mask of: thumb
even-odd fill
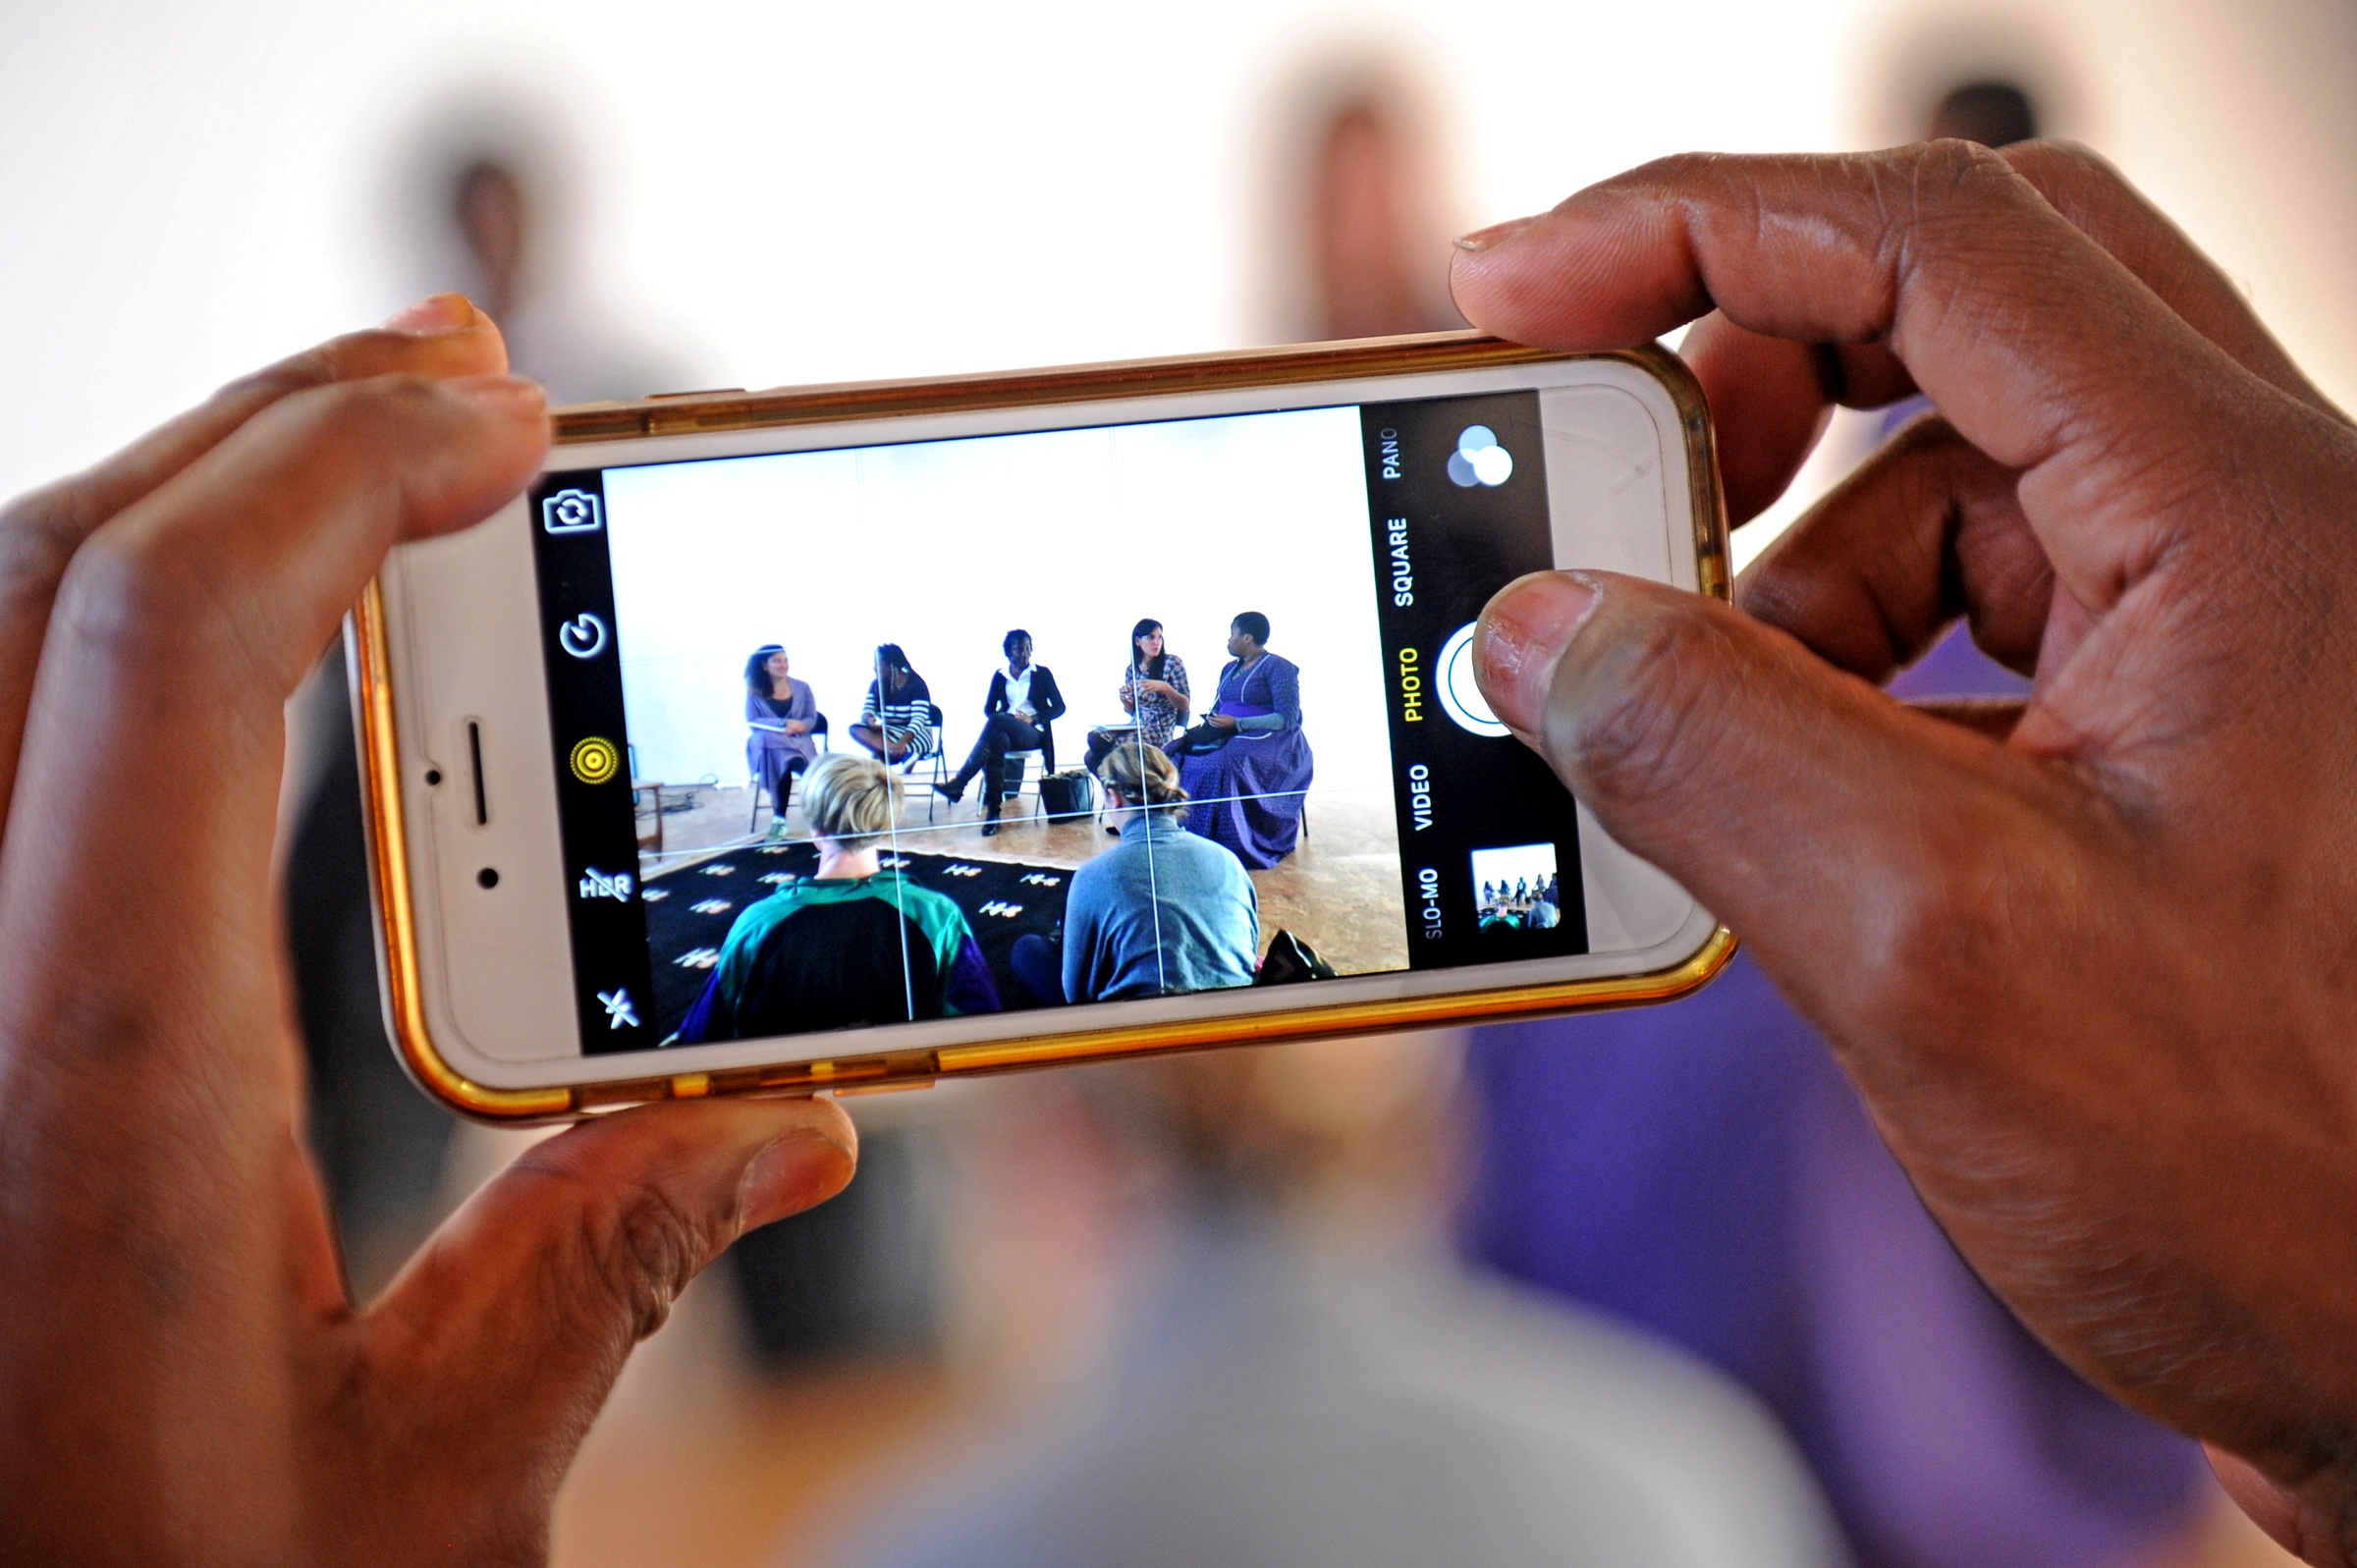
[[[1986,892],[2002,846],[2042,827],[2038,794],[2052,787],[2033,765],[1987,735],[1914,712],[1858,678],[1824,663],[1794,639],[1719,601],[1605,571],[1537,572],[1507,586],[1485,607],[1474,646],[1478,678],[1497,715],[1539,752],[1617,841],[1670,874],[1739,935],[1804,1012],[1829,1029],[1873,999],[1872,975],[1901,969],[1918,934],[1938,940],[1961,899]]]
[[[411,1500],[459,1516],[534,1498],[542,1508],[634,1344],[660,1326],[681,1290],[741,1233],[815,1206],[843,1189],[855,1168],[856,1133],[839,1106],[811,1099],[660,1104],[588,1120],[528,1149],[451,1218],[362,1321],[370,1385],[385,1390],[385,1425],[428,1430],[450,1494]],[[518,1522],[482,1519],[495,1532]]]

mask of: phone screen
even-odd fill
[[[551,472],[530,495],[581,1040],[589,1052],[622,1052],[1038,1008],[1094,1008],[1177,994],[1580,954],[1589,945],[1574,802],[1541,762],[1497,723],[1473,683],[1471,625],[1498,586],[1554,562],[1539,393],[1516,392]],[[887,772],[903,793],[897,811],[879,809]]]

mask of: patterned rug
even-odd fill
[[[815,847],[803,843],[747,847],[650,879],[643,891],[653,969],[655,1026],[661,1039],[675,1032],[705,984],[731,927],[742,910],[787,881],[811,875],[816,869]],[[1004,1002],[1010,1008],[1031,1004],[1012,979],[1009,954],[1017,938],[1027,933],[1051,936],[1063,916],[1071,873],[1065,868],[900,851],[882,856],[884,866],[899,869],[914,884],[949,894],[965,913]]]

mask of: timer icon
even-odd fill
[[[585,612],[561,624],[558,634],[560,645],[567,654],[578,660],[590,660],[605,650],[609,639],[606,625],[596,615]]]

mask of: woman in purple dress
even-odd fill
[[[780,645],[765,645],[752,654],[746,663],[744,715],[748,728],[746,750],[748,773],[769,795],[773,806],[772,838],[783,837],[793,777],[807,768],[817,755],[812,736],[819,718],[810,686],[791,676],[789,656]]]
[[[1266,649],[1271,623],[1259,612],[1246,612],[1233,619],[1227,647],[1233,658],[1220,675],[1217,699],[1204,723],[1177,738],[1167,750],[1180,764],[1182,787],[1195,804],[1185,824],[1190,831],[1228,846],[1250,870],[1273,867],[1293,851],[1299,833],[1303,799],[1314,776],[1314,758],[1301,728],[1298,667]]]

